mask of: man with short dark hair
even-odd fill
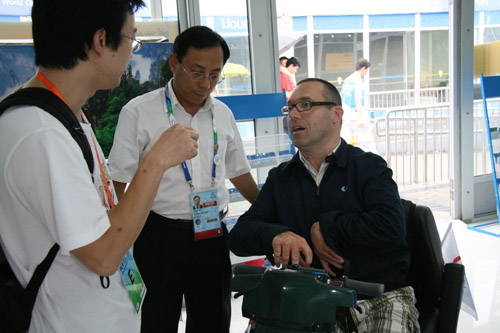
[[[221,36],[207,27],[195,26],[184,31],[175,38],[173,52],[169,58],[169,64],[174,76],[167,86],[138,97],[128,103],[121,111],[112,149],[109,158],[110,168],[119,196],[123,193],[126,185],[156,136],[174,123],[189,124],[199,132],[199,156],[165,172],[147,222],[134,247],[134,254],[148,289],[142,313],[142,332],[176,332],[181,312],[183,295],[186,302],[187,315],[186,332],[229,332],[230,320],[230,292],[231,266],[228,249],[226,244],[227,230],[222,220],[229,201],[229,195],[224,183],[227,177],[248,201],[253,202],[259,190],[250,173],[250,169],[233,114],[227,106],[210,95],[220,81],[223,67],[230,55],[229,48]],[[194,210],[196,196],[200,197],[203,207]]]
[[[371,124],[370,116],[366,111],[364,107],[364,83],[363,79],[372,64],[367,60],[361,57],[356,64],[354,72],[346,78],[342,85],[342,89],[341,93],[344,113],[341,135],[348,143],[355,145],[366,151],[377,153],[376,145],[374,140],[373,127]]]
[[[359,332],[419,332],[418,313],[414,305],[415,301],[413,289],[407,285],[410,255],[405,236],[404,214],[396,183],[392,180],[392,172],[381,157],[347,144],[340,136],[340,129],[343,112],[338,91],[331,83],[320,79],[313,78],[300,81],[282,112],[287,116],[293,143],[299,150],[291,161],[283,163],[270,171],[267,179],[257,199],[247,212],[239,218],[229,236],[229,247],[238,256],[264,255],[278,267],[297,264],[325,269],[333,277],[347,275],[352,279],[385,284],[386,293],[382,297],[358,301],[359,310],[350,310]],[[349,272],[345,271],[347,260],[350,264]]]
[[[130,249],[144,225],[163,173],[169,168],[197,154],[197,134],[190,126],[180,125],[161,132],[138,166],[128,191],[118,203],[109,176],[106,161],[89,123],[80,108],[97,90],[117,87],[138,43],[133,12],[145,4],[140,0],[94,0],[78,1],[56,0],[33,0],[32,21],[35,56],[38,72],[22,88],[52,98],[51,104],[68,118],[74,120],[83,142],[87,139],[94,167],[88,165],[80,147],[63,124],[53,116],[39,107],[24,105],[8,108],[0,118],[0,234],[2,248],[19,282],[25,286],[51,247],[57,242],[60,248],[41,286],[32,314],[30,332],[138,332],[140,328],[140,296],[132,299],[127,291],[128,287],[144,290],[140,277],[135,271]]]
[[[296,85],[295,74],[300,67],[300,63],[298,59],[294,57],[292,57],[287,60],[285,67],[280,70],[280,74],[281,90],[285,90],[286,96],[288,100],[292,91],[294,90]]]

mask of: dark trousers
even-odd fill
[[[186,332],[191,333],[201,332],[228,333],[231,315],[230,285],[232,273],[227,242],[227,229],[222,223],[223,237],[194,241],[194,234],[192,223],[175,221],[151,212],[143,229],[134,245],[134,256],[147,289],[145,299],[142,308],[142,317],[141,332],[177,332],[182,306],[182,298],[184,294],[186,305],[187,315]]]

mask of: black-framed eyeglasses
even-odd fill
[[[283,115],[287,115],[294,109],[292,108],[296,108],[298,112],[302,112],[309,111],[312,107],[316,106],[325,105],[333,105],[335,106],[339,104],[332,102],[328,102],[324,101],[326,102],[300,102],[295,104],[287,105],[281,107],[281,111]]]
[[[122,34],[119,36],[132,40],[132,52],[137,52],[141,49],[142,45],[142,42],[139,40],[135,38],[133,38]]]
[[[192,81],[197,82],[203,82],[207,76],[207,74],[200,72],[192,71],[188,72],[184,66],[179,61],[179,64]],[[224,79],[225,78],[220,75],[222,74],[212,74],[208,75],[210,83],[213,84],[217,84],[221,83]]]

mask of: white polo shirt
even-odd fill
[[[103,162],[102,152],[97,142],[93,144],[90,125],[82,124],[94,155],[94,184],[81,150],[66,128],[55,118],[48,113],[36,107],[11,107],[0,119],[0,239],[6,255],[21,284],[26,285],[38,264],[43,260],[56,241],[60,245],[60,249],[40,288],[33,312],[30,332],[140,332],[140,314],[136,313],[118,273],[111,275],[108,289],[102,288],[99,275],[91,271],[70,252],[93,242],[100,238],[111,225],[103,202],[101,173],[96,155],[96,146]],[[114,189],[110,183],[112,194]]]
[[[238,177],[250,171],[250,167],[246,158],[242,141],[238,131],[234,117],[230,109],[223,103],[209,96],[206,101],[204,106],[193,116],[186,112],[177,99],[171,85],[172,81],[168,82],[168,95],[170,99],[176,123],[190,125],[199,133],[198,146],[198,156],[186,161],[195,190],[210,188],[212,177],[212,172],[214,153],[214,141],[212,119],[212,111],[214,114],[218,136],[220,163],[216,169],[216,186],[218,197],[219,210],[225,208],[229,202],[229,195],[225,185],[225,179]],[[166,104],[165,88],[161,88],[131,100],[121,111],[115,134],[114,143],[109,156],[109,165],[112,179],[119,182],[129,183],[132,179],[142,158],[156,140],[170,125]],[[167,170],[164,174],[152,208],[154,212],[172,219],[192,219],[189,195],[191,191],[190,187],[186,180],[181,164]]]

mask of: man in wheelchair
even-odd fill
[[[282,110],[283,114],[288,116],[288,125],[294,144],[299,150],[292,160],[272,169],[257,199],[229,233],[229,249],[239,256],[264,255],[278,267],[292,265],[309,266],[326,270],[333,277],[342,277],[348,274],[351,279],[385,285],[385,293],[379,297],[371,298],[358,295],[357,307],[349,310],[355,326],[359,332],[416,332],[420,331],[414,292],[407,282],[410,259],[410,254],[405,234],[404,212],[396,183],[392,180],[392,172],[381,157],[347,144],[340,136],[343,111],[340,95],[335,87],[327,81],[314,78],[301,81]],[[348,260],[349,272],[344,271]]]

